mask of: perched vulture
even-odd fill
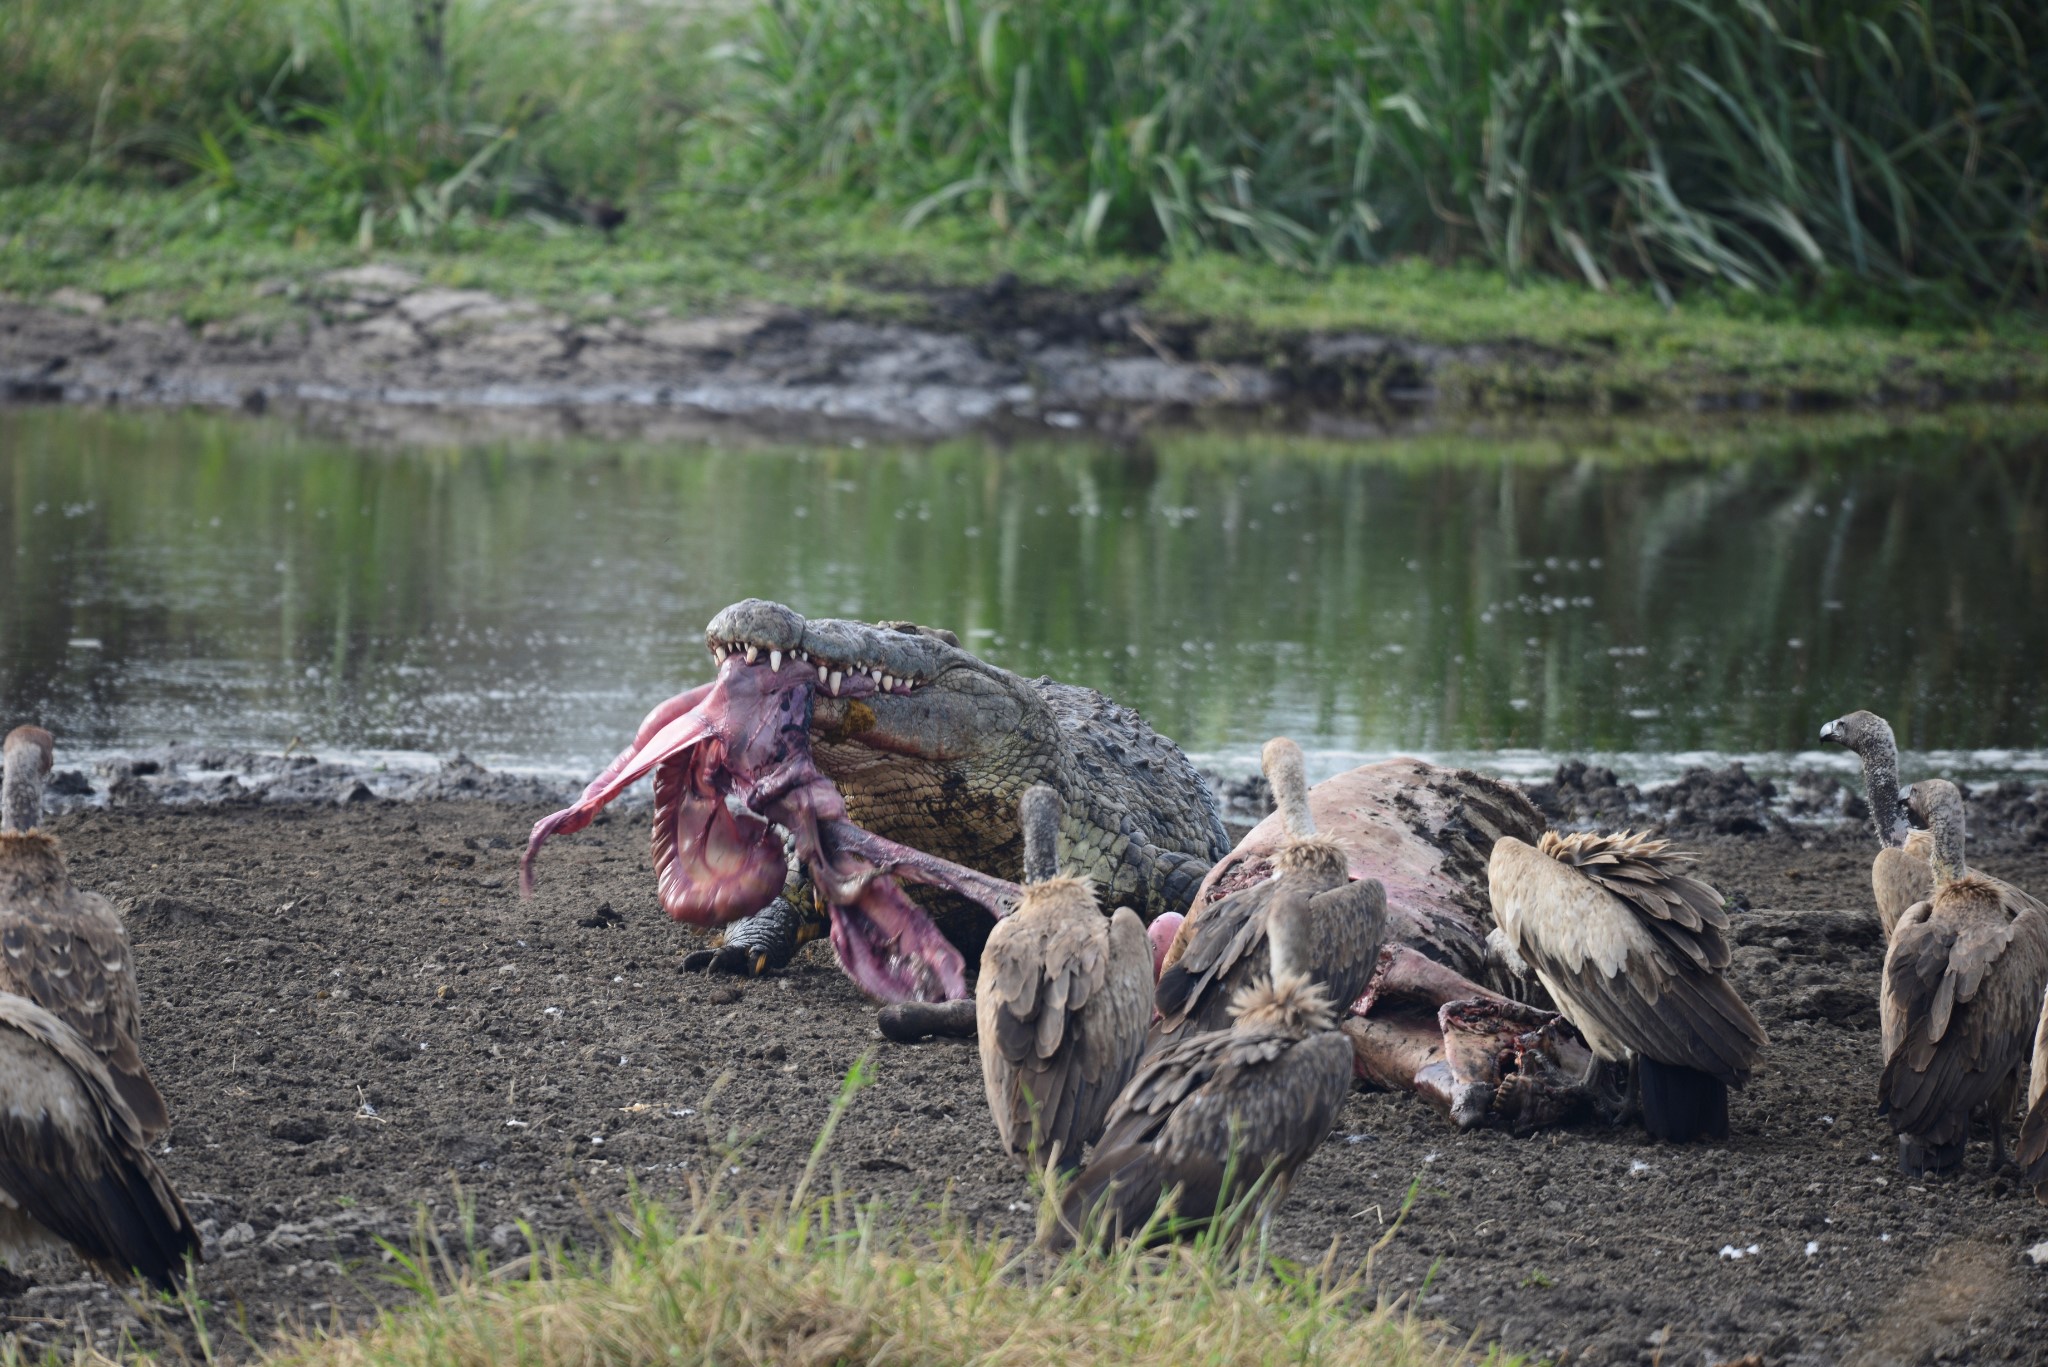
[[[1182,927],[1158,980],[1155,997],[1159,1017],[1151,1029],[1154,1042],[1161,1043],[1227,1027],[1235,995],[1266,973],[1266,924],[1275,907],[1298,902],[1308,914],[1301,950],[1303,971],[1323,987],[1338,1010],[1346,1009],[1363,992],[1373,972],[1386,928],[1386,900],[1382,884],[1376,879],[1350,881],[1345,851],[1337,842],[1316,833],[1300,751],[1293,741],[1278,737],[1265,745],[1261,760],[1287,833],[1274,858],[1275,876],[1197,910]]]
[[[1548,990],[1559,1010],[1582,1034],[1596,1059],[1634,1062],[1644,1125],[1655,1136],[1678,1142],[1728,1134],[1728,1088],[1745,1084],[1768,1036],[1725,977],[1730,958],[1721,894],[1679,868],[1689,857],[1669,852],[1667,842],[1628,834],[1544,834],[1536,847],[1510,837],[1497,842],[1488,865],[1491,904],[1504,940]]]
[[[2019,1143],[2019,1162],[2040,1203],[2048,1206],[2048,997],[2044,997],[2037,1025],[2028,1092],[2028,1109],[2021,1131]]]
[[[156,1288],[171,1289],[187,1255],[200,1258],[200,1237],[177,1194],[146,1149],[141,1129],[101,1059],[67,1023],[22,996],[0,994],[0,1136],[0,1256],[10,1261],[61,1242],[112,1279],[138,1274]]]
[[[1900,799],[1897,753],[1892,729],[1884,719],[1866,711],[1858,711],[1823,725],[1821,739],[1846,746],[1860,757],[1871,821],[1881,845],[1872,865],[1872,885],[1877,909],[1887,940],[1908,907],[1931,898],[1934,886],[1932,833],[1910,826]],[[1977,876],[1997,886],[2003,893],[2048,915],[2048,906],[1998,878],[1980,871]]]
[[[1015,910],[996,924],[984,947],[975,1001],[976,1025],[986,1091],[1003,1146],[1032,1170],[1049,1163],[1068,1169],[1079,1167],[1085,1144],[1095,1139],[1112,1102],[1131,1077],[1143,1049],[1151,1008],[1153,952],[1143,925],[1128,907],[1105,919],[1088,880],[1059,875],[1057,848],[1062,802],[1050,787],[1034,784],[1019,802],[1027,884]]]
[[[1885,1058],[1878,1107],[1900,1137],[1899,1167],[1910,1176],[1956,1168],[1963,1160],[1971,1114],[1984,1106],[1991,1127],[1994,1169],[2004,1161],[2004,1131],[2013,1111],[2031,1033],[2035,1030],[2048,977],[2048,917],[2031,898],[1966,869],[1964,801],[1952,783],[1928,779],[1908,789],[1906,809],[1915,822],[1932,833],[1933,895],[1906,910],[1894,931],[1885,962],[1880,1009]]]
[[[1313,933],[1313,914],[1305,899],[1288,899],[1270,908],[1265,935],[1272,978],[1238,993],[1230,1029],[1183,1037],[1152,1052],[1115,1103],[1095,1150],[1064,1196],[1059,1222],[1045,1237],[1055,1249],[1083,1240],[1173,1236],[1200,1228],[1249,1200],[1248,1215],[1263,1224],[1283,1200],[1295,1172],[1329,1133],[1350,1087],[1353,1053],[1349,1038],[1335,1028],[1335,1011],[1327,991],[1306,972],[1306,946]]]
[[[59,841],[40,829],[42,786],[52,764],[53,743],[48,731],[25,725],[9,734],[4,743],[4,778],[0,778],[0,991],[22,995],[66,1022],[99,1055],[147,1139],[154,1139],[168,1127],[167,1109],[142,1060],[139,1043],[140,1006],[133,961],[124,925],[107,899],[72,886]]]

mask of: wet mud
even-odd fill
[[[1091,292],[1028,286],[1006,275],[974,289],[873,281],[904,296],[901,320],[759,306],[681,318],[659,308],[584,318],[484,290],[437,286],[396,265],[372,262],[305,282],[266,281],[262,313],[198,324],[123,316],[102,296],[67,286],[40,300],[0,297],[0,401],[172,404],[291,412],[310,425],[360,439],[409,443],[568,436],[685,440],[734,435],[843,441],[863,433],[929,438],[971,430],[1026,433],[1090,428],[1115,434],[1166,422],[1238,420],[1344,438],[1381,436],[1450,412],[1632,410],[1653,403],[1701,411],[1808,410],[1862,402],[1926,404],[1961,396],[1904,375],[1875,395],[1778,390],[1737,374],[1673,375],[1651,394],[1642,379],[1605,375],[1617,358],[1598,346],[1569,353],[1512,338],[1448,346],[1372,331],[1267,333],[1222,321],[1152,315],[1141,308],[1142,282]],[[2012,398],[2009,384],[1981,397]]]
[[[744,983],[681,973],[681,957],[706,941],[658,912],[643,816],[618,810],[549,847],[536,897],[519,900],[516,859],[541,803],[240,793],[220,802],[81,805],[54,821],[80,882],[110,895],[128,918],[142,977],[146,1052],[175,1118],[162,1160],[205,1228],[211,1260],[198,1275],[216,1341],[242,1356],[286,1325],[356,1327],[377,1305],[403,1301],[376,1240],[408,1241],[421,1209],[457,1238],[457,1187],[474,1208],[476,1243],[499,1261],[526,1251],[517,1226],[588,1244],[630,1189],[675,1202],[716,1166],[740,1189],[784,1190],[795,1180],[847,1068],[875,1048],[879,1078],[846,1119],[830,1155],[848,1191],[884,1198],[910,1222],[943,1196],[965,1218],[1020,1238],[1032,1229],[1027,1187],[997,1151],[971,1043],[881,1041],[874,1013],[816,944],[786,974]],[[1274,1225],[1280,1253],[1354,1266],[1384,1237],[1414,1183],[1416,1204],[1373,1264],[1380,1289],[1468,1333],[1553,1360],[1594,1363],[2034,1361],[2048,1328],[2048,1272],[2025,1253],[2048,1239],[2048,1208],[1988,1169],[1981,1137],[1960,1179],[1904,1181],[1873,1103],[1879,942],[1867,904],[1868,839],[1846,818],[1686,836],[1708,878],[1736,902],[1735,978],[1773,1035],[1754,1084],[1736,1098],[1728,1144],[1682,1149],[1596,1125],[1537,1134],[1455,1133],[1420,1099],[1356,1091]],[[51,1261],[0,1295],[11,1330],[36,1343],[189,1336],[173,1311],[136,1312],[71,1262]],[[1976,840],[1983,866],[2025,886],[2048,887],[2048,843],[2031,838],[2037,803],[2006,794],[2013,822]],[[144,792],[175,775],[125,775]]]

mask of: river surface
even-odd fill
[[[1848,758],[1810,753],[1821,721],[1861,705],[1889,715],[1906,747],[1962,776],[2048,775],[2048,415],[2012,413],[1424,436],[1356,442],[1208,433],[1113,445],[1081,439],[1006,446],[979,439],[932,446],[483,445],[445,449],[360,449],[271,421],[209,415],[0,408],[0,721],[41,720],[70,759],[181,740],[416,760],[461,751],[493,767],[585,774],[617,750],[647,706],[710,672],[700,632],[716,609],[746,595],[776,598],[814,616],[905,618],[953,628],[976,653],[1013,670],[1091,684],[1134,706],[1208,765],[1243,771],[1270,734],[1296,736],[1323,774],[1364,757],[1407,751],[1532,776],[1570,755],[1596,757],[1644,781],[1731,756],[1771,771]]]

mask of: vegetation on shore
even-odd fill
[[[435,282],[492,288],[582,315],[767,302],[884,317],[944,317],[934,293],[1000,279],[1136,305],[1169,347],[1194,356],[1297,365],[1305,337],[1349,330],[1497,352],[1467,361],[1478,388],[1542,399],[1624,404],[1703,395],[1819,400],[2048,394],[2037,310],[2048,284],[2048,113],[2037,80],[2048,12],[1996,3],[1776,0],[1726,7],[1627,0],[1583,9],[1544,0],[1200,3],[1057,1],[1021,7],[967,0],[801,0],[700,8],[629,0],[20,0],[0,18],[0,291],[37,298],[65,285],[196,323],[286,315],[324,270],[393,254]]]

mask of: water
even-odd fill
[[[1963,776],[2048,771],[2048,416],[2022,414],[1509,437],[1438,436],[1351,444],[1254,435],[1164,437],[1127,450],[1075,441],[1006,448],[972,440],[931,448],[616,446],[361,450],[273,423],[212,416],[0,409],[0,715],[50,724],[71,757],[182,740],[404,756],[464,751],[489,765],[585,773],[611,755],[648,705],[709,672],[700,630],[716,609],[744,595],[775,597],[811,614],[908,618],[951,627],[986,659],[1103,688],[1208,762],[1241,770],[1270,734],[1295,735],[1325,772],[1362,757],[1406,750],[1529,775],[1571,754],[1605,756],[1639,778],[1729,755],[1778,769],[1804,762],[1820,721],[1862,704],[1888,714],[1906,743]]]

